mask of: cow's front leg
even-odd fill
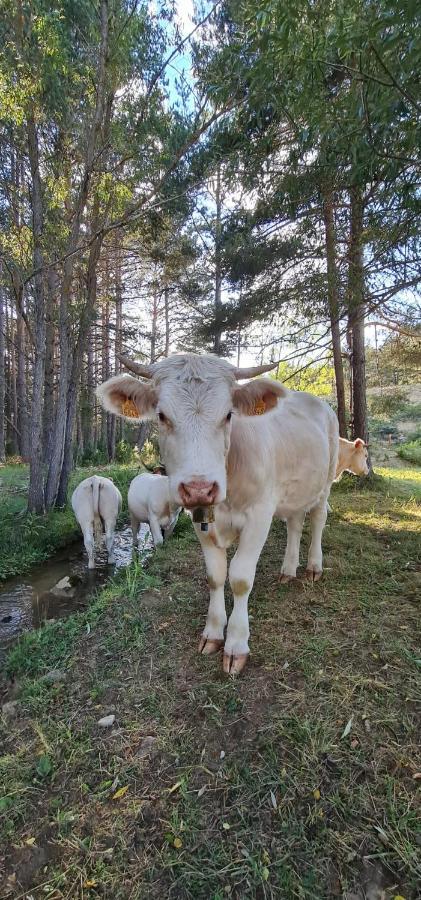
[[[245,666],[249,652],[248,640],[249,636],[248,600],[254,581],[257,563],[269,532],[272,519],[273,511],[264,509],[258,511],[254,509],[251,517],[244,526],[240,535],[238,548],[231,562],[229,572],[229,578],[234,600],[233,610],[229,619],[224,649],[223,669],[227,674],[238,674]]]
[[[311,542],[309,550],[306,574],[307,577],[315,581],[319,580],[322,575],[322,545],[321,543],[323,531],[326,522],[328,507],[326,496],[317,506],[312,509],[310,513],[311,533]]]
[[[281,571],[281,583],[286,583],[296,577],[296,571],[299,564],[299,554],[301,538],[305,514],[304,512],[297,512],[287,518],[287,544]]]
[[[195,530],[201,544],[205,562],[210,593],[210,599],[206,622],[199,645],[199,652],[205,655],[209,655],[220,650],[224,643],[224,633],[227,620],[225,608],[224,588],[227,572],[226,550],[216,546],[211,537],[211,532],[202,532],[199,524],[195,526]]]

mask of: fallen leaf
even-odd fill
[[[271,789],[270,793],[270,797],[272,806],[274,809],[277,809],[278,805],[276,797],[273,791]]]
[[[96,886],[97,884],[97,883],[94,879],[90,879],[85,881],[83,886],[88,889]]]
[[[225,830],[230,830],[230,824],[228,822],[224,822],[223,824],[222,822],[222,828]]]
[[[198,791],[198,798],[202,797],[206,790],[207,785],[203,785]]]
[[[262,877],[264,881],[267,881],[269,878],[269,874],[270,874],[269,870],[267,866],[265,866],[262,870]]]
[[[357,739],[353,739],[351,742],[350,747],[351,745],[351,749],[355,749],[359,746],[359,742]]]
[[[52,763],[50,759],[47,755],[41,755],[38,762],[36,769],[38,775],[42,777],[48,776],[52,771]]]
[[[182,840],[178,837],[176,837],[173,842],[173,845],[176,849],[180,849],[183,845]]]
[[[352,727],[353,717],[351,717],[347,723],[341,736],[341,740],[342,739],[348,736],[350,732]]]
[[[317,799],[317,801],[321,799],[321,794],[319,789],[315,789],[313,792],[313,796],[316,801]]]
[[[33,846],[35,844],[36,838],[34,837],[30,837],[25,840],[25,844],[29,846]]]
[[[127,793],[129,785],[127,785],[118,789],[111,799],[116,800],[117,800],[123,797]]]
[[[416,772],[418,773],[414,773],[412,777],[413,777],[414,780],[420,780],[421,778],[421,772]]]
[[[178,781],[169,789],[168,790],[168,794],[170,795],[180,788],[181,784],[182,786],[182,781]]]
[[[264,850],[262,854],[262,859],[263,863],[267,865],[270,864],[270,857],[268,852],[266,851],[268,850]]]

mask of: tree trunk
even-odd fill
[[[91,246],[87,270],[87,296],[85,308],[82,313],[78,338],[74,354],[67,399],[64,451],[57,496],[56,505],[60,507],[65,506],[67,495],[68,485],[73,463],[73,448],[72,443],[77,406],[78,390],[83,360],[83,354],[90,328],[95,307],[97,288],[97,277],[96,272],[103,239],[100,235]],[[92,229],[93,234],[97,229],[97,222],[95,214]]]
[[[336,239],[334,217],[334,203],[333,192],[329,189],[324,191],[323,204],[323,213],[325,229],[325,240],[328,284],[328,298],[335,376],[337,403],[337,413],[339,424],[339,432],[341,437],[347,438],[346,408],[344,377],[341,348],[339,301],[339,282],[336,258]]]
[[[14,320],[12,307],[8,316],[7,303],[5,308],[6,320],[6,327],[7,339],[10,350],[8,360],[7,371],[8,375],[7,382],[9,385],[9,416],[12,430],[11,433],[12,455],[16,455],[20,454],[18,429],[17,425],[18,417],[15,362],[15,339]]]
[[[359,437],[368,442],[365,365],[365,338],[364,334],[365,314],[364,286],[363,251],[362,243],[363,229],[363,202],[361,189],[357,186],[353,186],[350,191],[351,208],[350,213],[350,234],[348,260],[348,301],[349,321],[351,336],[351,351],[353,410],[352,432],[354,439]]]
[[[118,356],[122,351],[122,314],[123,302],[122,297],[123,293],[122,284],[121,253],[121,247],[119,243],[118,248],[116,270],[116,280],[115,303],[116,316],[115,323],[115,360],[114,365],[115,375],[121,371],[121,365]],[[115,422],[115,439],[118,443],[122,440],[123,432],[123,420],[120,418],[113,417]]]
[[[5,461],[6,454],[5,449],[6,440],[5,425],[5,406],[6,384],[5,361],[5,305],[4,288],[2,280],[2,268],[0,262],[0,463]]]
[[[43,232],[43,208],[42,185],[40,173],[38,137],[34,117],[30,115],[27,122],[28,150],[31,174],[33,250],[33,264],[35,272],[33,283],[34,300],[33,323],[33,339],[34,361],[31,414],[30,453],[30,472],[28,502],[28,510],[39,514],[44,512],[45,508],[43,482],[42,414],[43,410],[43,397],[45,362],[45,340],[46,336],[44,284],[43,267],[44,262],[42,246]]]
[[[221,308],[222,275],[221,262],[221,210],[222,206],[221,201],[221,165],[218,163],[216,175],[216,194],[215,198],[216,202],[215,239],[215,276],[214,299],[214,306],[215,328],[213,350],[215,354],[219,355],[221,350],[221,331],[219,323]]]
[[[165,284],[164,289],[164,304],[165,326],[165,348],[164,353],[165,357],[169,357],[170,341],[170,332],[169,309],[169,289],[167,284]]]
[[[63,275],[60,302],[60,358],[59,385],[54,434],[53,451],[48,473],[46,488],[46,506],[50,508],[63,497],[62,480],[66,487],[71,468],[71,446],[69,450],[65,441],[71,442],[74,422],[68,422],[68,395],[73,395],[73,386],[70,382],[72,369],[70,357],[69,309],[72,286],[75,255],[79,242],[83,214],[88,200],[94,164],[97,141],[103,122],[105,98],[109,28],[108,0],[101,0],[100,12],[101,32],[97,74],[97,96],[95,110],[87,140],[82,179],[74,207],[72,223],[67,250],[68,254],[63,267]]]
[[[54,315],[54,308],[58,293],[57,275],[54,269],[50,268],[48,274],[48,288],[46,310],[46,349],[45,372],[44,397],[43,434],[44,462],[48,463],[52,454],[53,431],[54,415],[54,348],[55,338]]]

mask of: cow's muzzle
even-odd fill
[[[217,482],[199,481],[192,481],[187,483],[180,483],[178,490],[183,506],[189,509],[197,507],[204,507],[213,505],[216,500],[218,492],[218,486]]]

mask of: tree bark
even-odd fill
[[[72,440],[73,425],[69,431],[68,410],[68,395],[72,395],[73,387],[71,383],[72,369],[70,357],[69,324],[69,308],[71,295],[75,255],[79,242],[82,219],[89,194],[92,177],[97,140],[103,123],[105,99],[109,28],[108,7],[108,0],[101,0],[100,12],[101,32],[97,74],[97,98],[94,114],[87,141],[82,179],[75,204],[67,251],[69,251],[64,263],[60,303],[60,362],[58,398],[54,432],[53,451],[48,473],[46,488],[46,504],[49,509],[58,501],[58,495],[63,496],[61,482],[66,483],[71,470],[71,452],[66,445],[66,440]],[[61,478],[63,465],[66,470]],[[65,454],[67,461],[64,465]]]
[[[325,230],[325,240],[328,284],[328,298],[334,365],[337,402],[337,413],[339,424],[340,437],[347,438],[346,408],[344,377],[341,348],[339,301],[339,283],[336,252],[336,240],[334,216],[334,204],[333,191],[328,189],[324,191],[323,202],[323,214]]]
[[[352,185],[350,192],[350,234],[348,260],[348,300],[349,322],[351,337],[351,351],[353,410],[352,433],[354,439],[359,437],[368,442],[365,364],[365,337],[364,332],[365,314],[363,251],[362,241],[363,233],[363,218],[364,210],[361,187]]]
[[[30,456],[30,472],[28,502],[28,510],[39,514],[44,512],[45,506],[43,484],[42,412],[45,363],[45,341],[46,337],[44,284],[43,269],[44,259],[42,246],[43,232],[43,207],[42,184],[40,173],[38,137],[34,118],[31,113],[27,120],[28,148],[31,176],[31,191],[33,246],[33,265],[35,272],[33,283],[34,300],[33,331],[34,364],[32,394],[30,437],[31,441]]]
[[[97,266],[102,245],[103,238],[101,234],[91,246],[88,263],[86,281],[87,297],[85,307],[82,313],[77,343],[73,357],[73,361],[67,399],[64,452],[56,501],[58,507],[64,506],[66,502],[68,485],[73,463],[73,449],[72,442],[75,423],[79,385],[83,359],[83,354],[90,328],[95,307],[97,291]],[[96,208],[92,230],[94,234],[97,229]]]
[[[6,373],[5,372],[5,303],[4,288],[2,280],[2,267],[0,261],[0,463],[5,461],[6,455],[5,447],[6,441],[5,418]]]
[[[170,331],[169,308],[169,288],[167,284],[165,284],[164,289],[164,304],[165,326],[165,346],[164,353],[165,357],[169,357],[170,341]]]
[[[221,350],[221,336],[222,334],[219,323],[219,318],[221,310],[222,277],[221,260],[221,233],[222,229],[221,220],[221,211],[222,207],[221,198],[221,164],[218,164],[216,175],[216,192],[215,196],[216,204],[215,237],[215,252],[214,256],[215,264],[214,310],[215,324],[213,351],[218,356]]]
[[[57,274],[53,268],[50,268],[48,272],[48,287],[46,309],[46,348],[45,371],[44,394],[43,436],[44,460],[46,464],[51,459],[52,452],[54,414],[54,350],[55,338],[54,315],[54,307],[58,292],[58,285]]]

